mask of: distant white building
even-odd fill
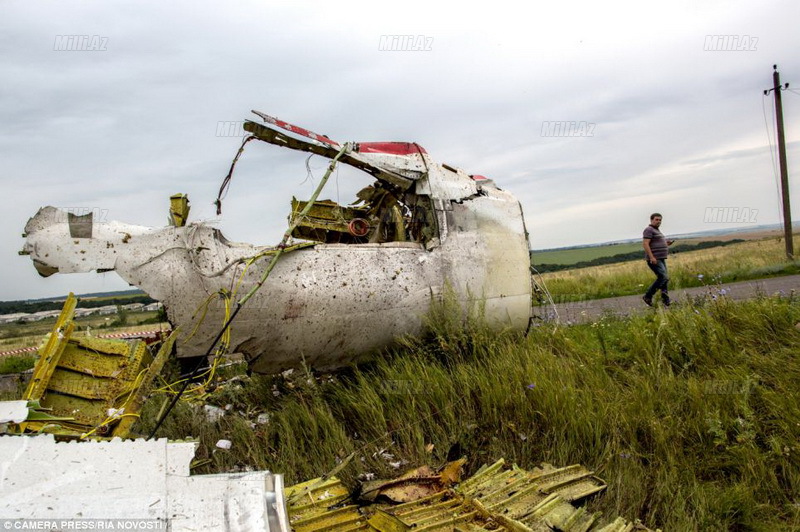
[[[51,310],[49,311],[42,311],[30,314],[28,318],[24,321],[39,321],[44,319],[53,317],[57,317],[61,312],[60,310]]]
[[[0,324],[4,324],[11,323],[21,320],[22,321],[29,321],[26,319],[32,315],[28,313],[15,313],[11,314],[0,315]]]
[[[19,321],[25,322],[38,321],[52,317],[56,317],[60,314],[61,310],[51,310],[32,313],[17,313],[0,315],[0,324],[4,324],[13,323]],[[83,317],[93,315],[108,315],[117,313],[117,305],[106,305],[106,306],[90,308],[76,308],[74,312],[74,317]],[[159,302],[156,302],[146,305],[142,303],[134,303],[120,306],[127,311],[137,312],[142,311],[156,311],[162,308],[163,305]]]

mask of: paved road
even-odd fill
[[[674,303],[685,302],[688,298],[706,295],[720,295],[735,300],[747,299],[760,295],[772,295],[777,294],[788,295],[793,291],[800,296],[800,275],[786,276],[716,285],[675,290],[669,292]],[[556,304],[556,310],[561,323],[582,323],[595,321],[606,313],[623,316],[652,310],[643,303],[641,294],[633,296],[627,296],[578,302]],[[555,315],[552,306],[534,308],[534,317],[546,321],[554,321]],[[656,302],[660,299],[657,295]]]

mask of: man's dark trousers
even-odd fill
[[[661,290],[663,296],[667,298],[668,290],[667,286],[669,281],[665,259],[657,259],[657,263],[653,264],[648,260],[646,260],[648,267],[656,274],[657,278],[648,289],[645,295],[646,299],[651,299],[655,295],[656,291]]]

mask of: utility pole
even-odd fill
[[[774,70],[773,75],[773,88],[763,92],[766,96],[770,91],[774,91],[775,106],[776,110],[777,132],[781,181],[783,219],[785,236],[785,246],[787,258],[793,261],[793,245],[792,224],[790,208],[787,163],[786,158],[781,91],[788,88],[789,82],[782,88],[780,82],[780,76],[777,70],[777,65],[773,65]]]

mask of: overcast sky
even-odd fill
[[[774,138],[773,101],[761,93],[772,84],[772,63],[796,91],[783,91],[793,203],[797,206],[800,127],[800,5],[796,2],[592,2],[418,2],[190,1],[0,1],[0,175],[4,197],[0,230],[0,299],[19,299],[127,288],[115,273],[38,277],[28,257],[18,256],[25,221],[44,205],[95,211],[110,220],[164,226],[170,194],[187,192],[193,205],[190,220],[214,220],[230,240],[276,244],[285,228],[292,195],[307,197],[312,190],[303,155],[255,141],[247,146],[218,219],[211,204],[242,138],[218,135],[220,123],[244,120],[253,108],[342,141],[415,141],[425,147],[433,158],[491,178],[521,199],[534,250],[639,237],[652,211],[664,213],[663,231],[674,234],[748,224],[708,223],[707,208],[728,207],[758,211],[746,221],[764,224],[780,222],[778,193],[765,122]],[[343,170],[322,196],[348,203],[369,178]],[[548,136],[544,122],[586,122],[578,136]],[[381,36],[415,36],[408,50],[381,50]],[[66,36],[87,36],[90,50],[54,50]],[[324,174],[325,160],[312,158],[315,180]]]

